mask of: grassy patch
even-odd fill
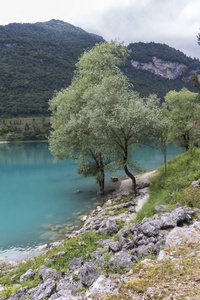
[[[5,275],[4,274],[6,266],[4,266],[4,272],[2,271],[0,275],[0,284],[7,288],[0,292],[0,297],[3,296],[7,299],[13,292],[19,289],[24,286],[31,288],[36,287],[39,283],[41,281],[38,276],[37,273],[41,265],[45,265],[48,267],[55,269],[59,271],[65,270],[69,268],[69,261],[74,258],[81,257],[81,255],[86,262],[87,258],[87,254],[88,254],[96,250],[100,246],[95,244],[95,242],[101,239],[106,239],[111,237],[105,234],[99,235],[92,232],[88,232],[80,236],[73,238],[67,241],[66,242],[63,248],[55,248],[49,251],[44,255],[30,259],[23,263],[20,263],[16,270],[9,272]],[[20,284],[20,276],[31,268],[36,272],[36,277],[32,280],[28,280]],[[54,258],[55,262],[51,262],[51,261],[44,263],[44,258],[51,258],[53,254],[54,254],[60,251],[65,251],[67,255],[58,258]],[[84,240],[84,245],[79,246],[79,242],[83,242]],[[14,274],[15,276],[14,281],[10,280]],[[17,283],[17,287],[15,286]]]
[[[137,215],[136,221],[141,221],[145,217],[151,217],[155,212],[155,205],[162,204],[167,204],[173,207],[178,201],[182,205],[186,205],[199,207],[198,199],[200,192],[196,190],[195,191],[187,190],[189,186],[191,186],[192,181],[196,180],[200,178],[200,149],[196,149],[192,152],[186,152],[174,158],[167,163],[167,174],[165,174],[164,166],[158,169],[159,173],[153,180],[150,186],[150,196],[148,201]],[[174,196],[170,196],[171,193]]]
[[[200,299],[200,291],[199,287],[200,273],[200,243],[189,243],[174,248],[166,249],[165,254],[171,257],[160,262],[152,260],[147,263],[140,262],[133,267],[130,279],[127,283],[122,283],[118,295],[112,294],[107,296],[106,300],[139,299]],[[151,298],[149,295],[148,288],[151,288]]]

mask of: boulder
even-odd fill
[[[109,220],[104,220],[101,224],[98,230],[98,233],[106,233],[110,234],[117,233],[119,231],[119,227],[114,220],[111,220],[107,219]]]
[[[152,225],[148,222],[144,223],[141,227],[141,230],[146,236],[151,237],[158,235],[158,229]]]
[[[83,258],[81,257],[77,258],[75,258],[69,261],[69,264],[72,270],[79,268],[81,268],[83,264]]]
[[[56,289],[56,284],[55,280],[53,280],[49,278],[45,282],[40,284],[35,288],[35,292],[32,295],[30,299],[33,300],[41,300],[45,298],[49,298],[51,295],[55,293]]]
[[[66,255],[66,252],[65,251],[62,251],[58,252],[53,255],[51,256],[55,258],[61,257]]]
[[[39,273],[38,273],[40,280],[41,278],[44,282],[45,281],[49,279],[53,280],[61,278],[61,272],[57,271],[56,270],[51,268],[47,268],[46,266],[42,265],[39,270]]]
[[[26,296],[28,291],[27,287],[22,287],[24,288],[20,288],[19,290],[12,294],[10,298],[7,299],[11,300],[26,299]],[[3,300],[6,298],[2,297],[0,299]]]
[[[31,279],[29,280],[34,279],[35,273],[32,269],[29,269],[27,272],[20,276],[20,283],[21,283],[25,280]]]
[[[109,262],[109,268],[113,269],[116,272],[118,272],[123,269],[130,269],[134,264],[132,260],[132,255],[125,249],[124,249],[117,253],[112,257],[111,258]]]
[[[80,275],[81,283],[86,286],[89,287],[96,281],[97,277],[97,272],[92,266],[88,265],[84,265],[80,270]]]
[[[103,275],[101,275],[93,284],[88,290],[85,295],[86,297],[93,296],[100,294],[101,294],[101,298],[102,296],[106,297],[107,294],[118,294],[118,290],[120,290],[116,287],[116,283],[114,283],[111,279],[107,278]]]
[[[116,252],[118,252],[120,249],[118,240],[117,242],[111,242],[109,245],[109,251]]]
[[[180,244],[188,242],[190,242],[194,243],[199,242],[200,238],[200,222],[195,222],[195,223],[189,226],[185,227],[177,227],[170,231],[166,238],[166,246],[169,247],[173,247]]]

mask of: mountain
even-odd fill
[[[70,84],[75,66],[79,56],[86,50],[90,49],[97,43],[105,41],[98,35],[88,33],[80,28],[74,26],[59,20],[52,20],[48,22],[31,24],[21,24],[15,23],[0,27],[0,116],[15,116],[20,115],[24,116],[31,115],[43,115],[48,114],[48,101],[52,96],[55,90],[59,90],[66,87]]]
[[[67,87],[71,82],[76,63],[81,54],[86,50],[90,49],[97,43],[104,42],[103,38],[97,35],[89,33],[68,23],[58,20],[53,20],[46,22],[40,22],[33,24],[23,24],[15,23],[0,27],[0,117],[32,116],[49,115],[48,106],[48,100],[52,98],[54,92]],[[155,43],[131,43],[128,47],[130,54],[125,65],[122,70],[133,84],[135,90],[139,91],[142,96],[146,96],[150,93],[156,93],[162,99],[169,90],[179,90],[184,87],[196,92],[189,79],[190,75],[200,71],[200,64],[199,60],[189,58],[185,54],[166,45]]]
[[[195,73],[200,73],[200,61],[186,56],[184,53],[167,45],[158,43],[141,43],[131,43],[128,47],[130,54],[125,66],[123,67],[123,71],[129,78],[133,85],[135,90],[139,91],[141,96],[146,96],[151,93],[155,93],[160,97],[162,102],[167,92],[171,90],[176,90],[178,91],[185,87],[192,91],[198,92],[197,90],[192,84],[189,77]]]

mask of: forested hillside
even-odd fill
[[[80,55],[86,50],[91,48],[96,44],[104,41],[102,37],[88,33],[81,29],[65,22],[57,20],[52,20],[48,22],[31,24],[21,24],[15,23],[0,27],[0,117],[10,117],[45,116],[49,115],[48,106],[48,102],[52,97],[55,90],[59,90],[68,86],[71,82],[75,65]],[[185,86],[190,90],[195,91],[195,90],[189,79],[190,75],[200,70],[200,64],[199,60],[189,58],[184,54],[166,45],[154,43],[133,43],[128,46],[130,54],[123,71],[129,78],[136,90],[140,92],[141,96],[146,96],[150,93],[155,93],[162,99],[169,90],[179,90]],[[183,73],[173,80],[168,79],[153,73],[148,70],[133,67],[132,61],[136,61],[142,64],[147,63],[151,63],[153,56],[165,62],[174,62],[186,66]]]
[[[32,24],[10,24],[6,26],[0,26],[0,116],[13,116],[44,115],[48,114],[48,101],[52,96],[54,91],[65,87],[70,84],[73,74],[74,68],[78,58],[84,51],[98,43],[103,41],[102,37],[88,33],[81,29],[70,24],[56,20],[52,20],[48,22]]]

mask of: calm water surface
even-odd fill
[[[1,189],[0,200],[0,259],[15,260],[26,253],[25,249],[28,251],[36,246],[64,238],[66,233],[66,226],[79,224],[78,215],[86,213],[94,208],[99,200],[97,195],[98,187],[93,178],[85,179],[76,174],[76,165],[73,160],[66,160],[55,164],[53,156],[49,152],[47,143],[20,143],[18,144],[0,144],[0,185]],[[163,157],[160,151],[152,149],[148,147],[142,147],[135,152],[134,156],[134,160],[138,161],[146,170],[154,169],[163,164]],[[182,150],[177,148],[173,145],[169,145],[168,152],[168,159],[170,159],[175,155],[180,154]],[[109,181],[109,177],[114,174],[107,174],[107,189],[111,188]],[[125,178],[124,173],[119,172],[118,175]]]

